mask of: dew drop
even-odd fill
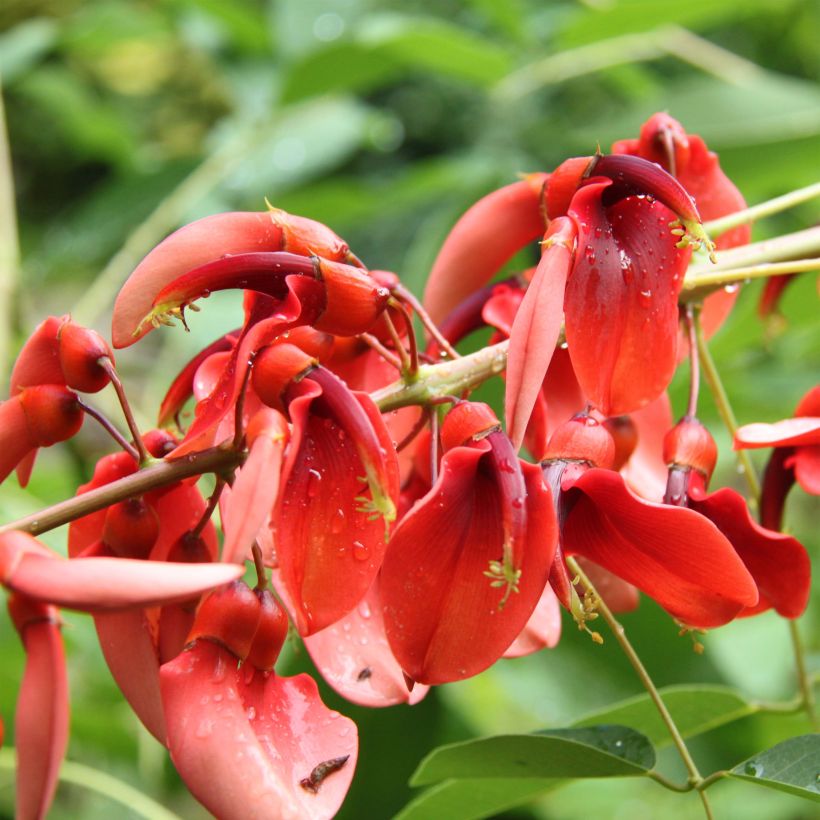
[[[365,601],[363,601],[359,604],[358,609],[359,615],[364,619],[369,619],[372,613],[369,604]]]
[[[651,306],[652,302],[652,291],[648,289],[646,290],[641,290],[639,293],[639,302],[643,307],[647,307]]]
[[[253,721],[255,719],[256,715],[256,711],[255,707],[251,706],[247,709],[247,717],[249,721]]]
[[[745,774],[755,777],[759,777],[763,775],[764,770],[763,766],[755,761],[750,761],[745,764],[744,771]]]
[[[317,470],[313,469],[309,469],[309,474],[306,491],[308,497],[312,498],[316,496],[319,490],[319,486],[322,479],[321,473]]]
[[[334,514],[331,521],[330,528],[332,533],[337,534],[341,532],[344,526],[345,520],[345,516],[344,511],[339,507]]]
[[[364,561],[368,560],[370,551],[366,545],[358,541],[354,541],[352,547],[353,557],[359,561]]]

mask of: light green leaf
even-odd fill
[[[729,773],[730,777],[754,783],[770,788],[790,793],[820,803],[820,734],[811,734],[791,738],[739,764]]]
[[[56,40],[57,28],[53,20],[43,18],[34,18],[23,22],[0,35],[0,78],[5,86],[16,77],[22,75],[41,59],[51,48]]]
[[[655,765],[655,751],[646,737],[628,727],[603,725],[583,728],[547,730],[530,735],[502,735],[447,745],[434,750],[421,761],[410,781],[412,786],[427,785],[451,778],[541,778],[630,776],[643,775]]]

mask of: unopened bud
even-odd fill
[[[695,470],[703,475],[708,483],[714,470],[717,459],[717,447],[711,435],[698,419],[690,418],[684,418],[665,435],[663,445],[663,459],[668,466]]]
[[[25,388],[18,396],[25,415],[32,446],[45,447],[69,439],[79,431],[83,420],[83,412],[75,393],[61,385],[47,384]]]
[[[255,590],[260,603],[259,622],[246,661],[257,669],[264,670],[273,669],[288,633],[288,618],[282,607],[269,590]]]
[[[63,324],[58,332],[59,352],[60,363],[67,386],[85,393],[94,393],[104,388],[109,382],[109,375],[100,364],[100,359],[108,358],[113,364],[113,354],[109,346],[100,334],[95,331],[68,321]]]
[[[491,408],[485,403],[463,401],[456,404],[445,417],[441,427],[441,440],[444,451],[446,452],[458,446],[468,445],[472,442],[478,440],[493,431],[500,429],[500,423]]]
[[[159,517],[154,509],[141,498],[132,498],[110,506],[106,512],[103,527],[102,540],[117,556],[124,558],[147,559],[158,538],[160,527]]]
[[[283,409],[282,397],[289,384],[303,376],[317,365],[316,359],[293,344],[275,344],[262,349],[254,359],[251,380],[254,391],[265,404],[276,409]]]
[[[593,467],[611,468],[614,462],[616,448],[612,436],[607,428],[592,417],[585,414],[578,414],[555,430],[550,439],[546,452],[540,462],[563,461],[583,462]]]
[[[243,581],[235,581],[217,590],[205,597],[197,611],[194,623],[187,639],[188,644],[201,639],[212,641],[226,648],[240,659],[245,660],[250,652],[260,619],[261,606],[259,598]]]

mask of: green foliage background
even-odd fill
[[[105,332],[114,295],[133,265],[166,233],[189,220],[225,209],[262,209],[264,195],[281,208],[324,221],[341,234],[370,266],[395,270],[418,292],[438,247],[458,215],[479,196],[527,171],[549,170],[563,160],[632,135],[655,110],[667,110],[719,152],[723,166],[752,204],[817,180],[820,154],[820,7],[815,0],[576,0],[231,0],[7,0],[0,8],[0,66],[16,193],[22,264],[1,269],[0,339],[0,369],[5,375],[21,342],[46,314],[67,312]],[[469,682],[441,687],[418,706],[368,712],[326,697],[361,725],[360,768],[340,817],[389,817],[414,795],[406,783],[418,760],[438,743],[501,731],[526,731],[567,724],[587,712],[641,690],[612,639],[599,648],[567,624],[558,649],[499,665]],[[814,276],[793,284],[782,304],[788,327],[761,326],[754,313],[759,284],[748,288],[712,347],[741,423],[786,417],[804,391],[817,382],[820,339]],[[70,758],[118,776],[185,818],[206,816],[181,785],[161,748],[140,729],[108,677],[88,618],[66,616],[73,706]],[[788,699],[796,691],[787,628],[772,613],[708,634],[702,657],[650,601],[622,620],[658,684],[701,682],[727,684],[756,699]],[[633,779],[572,784],[502,816],[572,819],[701,817],[699,801]],[[238,301],[222,295],[211,298],[188,334],[166,330],[119,355],[119,363],[146,427],[173,373],[195,350],[239,322]],[[22,492],[11,479],[0,490],[0,516],[7,521],[74,492],[109,446],[89,424],[77,441],[42,454],[30,488]],[[691,742],[702,772],[727,767],[791,735],[810,730],[803,719],[757,715],[703,735]],[[719,818],[796,820],[812,816],[810,803],[739,782],[720,784],[710,791]],[[9,734],[22,664],[21,648],[7,620],[0,618],[0,710]],[[91,791],[66,784],[59,789],[53,818],[108,818],[113,803]],[[818,557],[818,503],[794,492],[787,523]],[[755,227],[755,238],[805,227],[819,220],[816,201]],[[741,487],[726,437],[707,397],[702,412],[722,446],[719,481]],[[817,594],[801,625],[813,669],[820,667]],[[0,770],[0,817],[12,817],[12,779]],[[676,755],[663,751],[660,770],[684,780]],[[292,649],[284,667],[308,668],[304,654]],[[675,408],[683,411],[682,378],[673,388]],[[10,214],[0,214],[5,234],[14,233]],[[45,540],[64,550],[59,531]]]

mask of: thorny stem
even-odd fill
[[[210,472],[220,473],[231,470],[241,465],[246,455],[225,447],[216,447],[175,460],[158,462],[123,478],[61,502],[36,513],[0,526],[0,533],[16,530],[38,535],[113,504],[158,488],[169,485],[190,477]]]
[[[116,393],[124,416],[138,454],[138,460],[140,464],[150,463],[152,459],[145,446],[122,383],[112,361],[106,356],[100,358],[98,363],[107,374]]]
[[[739,427],[727,394],[706,342],[697,312],[694,321],[697,340],[698,353],[702,369],[719,414],[732,438]],[[751,494],[750,505],[757,508],[760,498],[760,483],[753,464],[747,450],[740,450],[737,454],[740,465]]]
[[[129,442],[125,438],[116,428],[110,420],[106,418],[104,414],[86,403],[82,399],[78,398],[78,403],[85,413],[97,421],[106,431],[135,461],[139,462],[140,458],[139,454],[135,447]]]
[[[700,789],[704,779],[701,775],[675,722],[657,690],[654,683],[628,638],[623,627],[617,620],[603,599],[597,593],[594,586],[574,557],[567,557],[566,562],[571,571],[579,577],[587,590],[592,591],[596,598],[597,610],[604,619],[653,702],[669,732],[670,736],[680,755],[689,775],[689,781],[694,789],[699,791],[706,815],[709,820],[713,818],[708,798]]]
[[[809,200],[820,196],[820,181],[811,185],[791,191],[785,194],[714,220],[704,223],[704,228],[711,237],[731,229],[786,210]]]

